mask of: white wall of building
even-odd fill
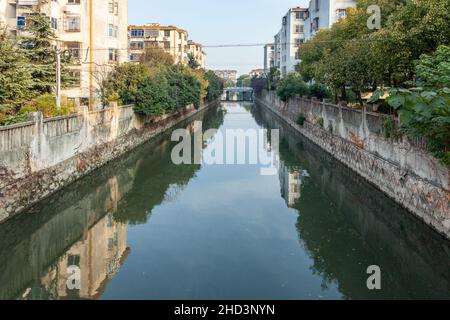
[[[345,16],[345,9],[352,7],[356,7],[356,2],[352,0],[311,0],[309,4],[309,19],[307,22],[305,29],[306,40],[311,39],[319,30],[324,29],[328,29],[341,18]]]
[[[127,35],[128,19],[128,0],[93,0],[93,26],[90,25],[90,11],[89,0],[80,0],[79,4],[75,3],[69,4],[67,0],[52,0],[43,6],[41,12],[52,19],[54,30],[62,50],[70,50],[75,58],[69,69],[80,78],[80,84],[70,88],[64,88],[62,94],[79,102],[82,98],[84,103],[90,94],[90,61],[89,57],[90,39],[90,33],[91,27],[93,34],[93,60],[94,78],[99,79],[103,73],[110,71],[116,64],[128,61],[128,39]],[[19,35],[26,35],[26,31],[17,25],[18,17],[25,17],[34,10],[33,1],[26,2],[27,4],[4,0],[0,0],[0,19],[7,22],[8,28]],[[97,91],[99,81],[93,80],[93,90]]]
[[[300,61],[298,58],[298,46],[305,41],[305,22],[307,19],[307,9],[303,8],[291,8],[282,19],[282,25],[280,33],[281,50],[280,65],[280,69],[282,76],[284,76],[289,73],[295,71],[295,67]]]

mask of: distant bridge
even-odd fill
[[[222,97],[222,101],[246,101],[253,102],[253,88],[249,87],[227,87],[229,88],[225,88]]]

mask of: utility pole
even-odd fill
[[[56,107],[59,111],[61,104],[61,51],[58,44],[56,51]]]

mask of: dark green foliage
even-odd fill
[[[149,78],[154,71],[146,66],[138,64],[126,63],[116,67],[114,71],[110,74],[103,84],[105,95],[102,102],[105,106],[110,102],[116,100],[122,105],[133,104],[136,102],[136,96],[139,88],[145,80]]]
[[[174,66],[169,68],[161,68],[152,76],[144,80],[137,90],[135,102],[135,111],[145,115],[156,116],[173,113],[179,109],[192,104],[197,107],[200,107],[201,97],[201,84],[195,76],[184,67],[180,66]]]
[[[208,82],[207,94],[207,98],[210,102],[211,101],[218,99],[222,94],[224,85],[222,80],[213,72],[213,71],[210,70],[206,71],[204,76],[205,78]]]
[[[189,53],[188,56],[188,66],[192,69],[194,70],[199,68],[200,66],[199,62],[196,59],[192,53]]]
[[[310,96],[315,97],[321,100],[326,99],[331,97],[331,93],[325,85],[320,83],[315,83],[309,86]]]
[[[278,87],[277,92],[279,96],[282,101],[286,101],[290,98],[296,96],[296,95],[305,96],[309,95],[309,89],[306,83],[303,81],[301,76],[297,73],[290,73],[282,79]]]
[[[305,116],[302,114],[300,114],[297,120],[297,124],[301,126],[303,126],[306,120]]]

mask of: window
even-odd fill
[[[311,30],[314,31],[318,31],[319,29],[319,18],[317,17],[313,19],[313,22],[311,26]]]
[[[297,20],[301,20],[305,19],[305,13],[303,12],[296,12],[296,18]]]
[[[113,25],[114,24],[109,24],[108,29],[108,36],[110,37],[117,38],[118,34],[118,27]]]
[[[80,30],[80,16],[78,15],[67,15],[65,18],[65,31],[70,32],[79,32]]]
[[[52,29],[53,29],[57,30],[58,28],[58,22],[56,18],[51,17],[51,25]]]
[[[170,37],[170,30],[165,30],[164,33],[164,37]]]
[[[118,15],[118,5],[119,5],[117,0],[109,0],[108,3],[108,10],[110,14],[113,14]]]
[[[170,49],[171,47],[171,45],[169,41],[165,41],[164,44],[164,49]]]
[[[304,39],[300,38],[299,38],[295,39],[295,41],[297,46],[303,43],[304,41]]]
[[[108,3],[108,9],[109,13],[114,13],[114,0],[109,0]]]
[[[70,4],[80,4],[80,0],[68,0],[67,3]]]
[[[109,61],[112,62],[117,62],[118,60],[118,54],[117,50],[113,48],[109,48]]]
[[[26,18],[23,16],[18,16],[17,19],[17,26],[20,27],[25,27],[26,25]]]
[[[336,11],[336,15],[337,19],[344,18],[347,16],[346,9],[337,9]]]
[[[134,42],[130,42],[130,45],[131,49],[144,49],[144,42],[142,41],[132,41]]]
[[[319,0],[315,0],[315,10],[316,12],[319,11],[320,4]]]
[[[135,62],[139,62],[141,58],[141,55],[139,54],[131,54],[130,57],[130,61]]]
[[[295,25],[295,33],[303,33],[304,31],[304,25]]]
[[[131,37],[143,37],[144,35],[144,30],[142,29],[134,29],[133,31],[132,29],[130,33]]]
[[[70,57],[74,59],[80,59],[81,57],[81,44],[78,42],[68,42],[66,44],[67,50],[70,54]]]

